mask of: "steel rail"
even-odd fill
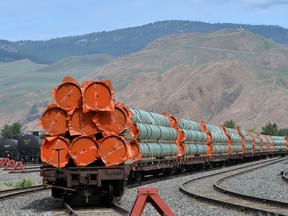
[[[257,168],[263,167],[272,164],[280,162],[287,159],[279,159],[275,161],[273,159],[265,163],[266,162],[262,162],[246,166],[227,171],[220,172],[194,179],[190,180],[186,182],[180,187],[180,191],[185,194],[196,199],[203,201],[212,203],[218,205],[236,209],[242,211],[243,211],[264,215],[286,215],[286,213],[283,213],[275,212],[275,207],[271,206],[271,210],[266,210],[252,206],[242,205],[236,202],[236,203],[231,202],[232,197],[230,195],[230,197],[229,201],[221,200],[218,196],[214,198],[204,194],[194,193],[185,188],[187,185],[194,181],[200,180],[204,180],[206,178],[213,177],[218,175],[236,171],[238,170],[247,168],[253,166],[257,166]],[[217,192],[214,187],[214,184],[213,187],[216,192]],[[269,206],[265,204],[268,208],[269,208]],[[239,203],[239,199],[238,197],[238,201]],[[288,212],[286,211],[284,210],[284,212]],[[259,166],[256,165],[261,165]]]
[[[96,209],[98,208],[90,210],[89,208],[83,208],[76,210],[71,207],[68,203],[64,202],[64,206],[65,210],[68,214],[69,215],[74,216],[78,216],[82,214],[81,211],[81,210],[83,211],[88,210],[92,211],[94,215],[98,215],[95,213],[99,212],[97,213],[101,212],[101,215],[109,215],[113,214],[113,210],[118,215],[128,215],[130,211],[114,203],[112,203],[112,207],[108,209],[112,210],[105,213],[103,213],[103,209],[99,208],[100,209]],[[80,213],[77,213],[78,212]]]
[[[227,189],[224,188],[226,187],[221,187],[220,184],[227,180],[237,176],[250,172],[260,168],[258,167],[257,167],[245,171],[234,174],[221,179],[220,179],[213,184],[215,185],[213,185],[215,189],[223,193],[249,200],[258,201],[258,202],[273,205],[283,207],[288,207],[288,202],[284,202],[271,199],[264,198],[245,194],[238,193]],[[279,162],[277,161],[276,162],[272,162],[271,164],[268,165],[272,165]],[[287,172],[288,174],[288,169]],[[283,174],[284,176],[284,173]]]
[[[283,171],[282,175],[282,179],[287,182],[288,182],[288,169],[284,171]]]
[[[0,199],[10,199],[14,197],[31,193],[33,193],[45,190],[50,188],[44,188],[43,185],[36,185],[34,186],[28,187],[17,189],[12,189],[4,190],[0,191]]]

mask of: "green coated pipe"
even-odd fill
[[[178,152],[178,148],[176,144],[158,143],[147,143],[143,142],[145,143],[140,143],[140,150],[143,158],[149,158],[153,157],[160,158],[171,156],[176,156]]]
[[[202,128],[200,124],[200,123],[185,119],[181,118],[179,118],[178,128],[179,127],[181,129],[192,130],[202,132]]]
[[[235,153],[242,152],[242,146],[237,144],[233,144],[232,146],[231,144],[231,149],[232,153]]]
[[[129,108],[132,113],[133,113],[133,117],[131,119],[133,122],[138,123],[148,124],[157,125],[161,126],[170,127],[170,121],[168,117],[164,115],[156,113],[150,112],[145,111],[132,108]]]
[[[286,141],[284,137],[278,136],[272,136],[272,138],[274,141],[274,145],[286,145]]]
[[[193,142],[202,143],[207,141],[207,135],[206,133],[193,130],[190,130],[182,129],[184,133],[186,138],[186,142]]]
[[[228,142],[228,138],[225,134],[223,130],[219,127],[215,125],[207,124],[206,123],[207,128],[210,132],[212,136],[212,141],[214,144],[217,143],[226,143]]]
[[[213,154],[224,154],[228,153],[228,146],[226,145],[214,145],[213,148]]]
[[[186,156],[197,155],[201,155],[205,154],[206,155],[208,151],[208,149],[206,145],[198,144],[185,144],[186,148],[184,154]]]
[[[253,149],[252,144],[244,144],[244,149],[247,150],[252,150]]]
[[[166,140],[173,141],[177,139],[178,134],[176,129],[168,127],[161,126],[148,124],[136,123],[139,129],[139,134],[138,139],[141,140],[152,140],[150,141]]]

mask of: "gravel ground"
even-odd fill
[[[7,170],[1,170],[4,168],[0,168],[0,190],[2,190],[14,188],[17,183],[21,182],[25,179],[27,180],[31,180],[33,183],[33,185],[37,185],[42,184],[42,176],[41,178],[39,172],[25,173],[9,173],[9,171]]]
[[[252,195],[257,196],[262,198],[278,200],[279,201],[288,202],[288,184],[282,179],[282,175],[280,173],[288,168],[288,163],[286,159],[285,161],[269,166],[266,168],[262,168],[258,169],[252,173],[248,173],[241,175],[235,177],[221,183],[221,186],[223,186],[229,190],[239,193]]]
[[[224,168],[224,169],[198,173],[187,176],[171,180],[167,180],[152,184],[143,186],[144,187],[154,187],[158,188],[159,193],[163,199],[174,212],[177,215],[230,215],[246,215],[246,214],[236,211],[209,205],[190,198],[180,192],[179,187],[186,181],[202,176],[228,169],[233,169],[233,167]],[[32,216],[37,215],[46,216],[55,215],[53,211],[55,200],[51,195],[50,190],[27,196],[16,198],[12,200],[5,200],[0,202],[0,216],[15,215],[27,215]],[[286,190],[283,190],[283,184],[280,176],[273,174],[276,169],[280,170],[284,167],[277,168],[277,164],[272,170],[272,166],[265,169],[261,170],[267,177],[267,184],[272,188],[270,197],[275,190],[277,194],[272,197],[286,196],[287,201],[287,194],[285,195]],[[25,178],[33,179],[37,181],[41,182],[41,178],[38,173],[18,174],[7,174],[7,171],[0,170],[0,185],[7,185],[4,183],[15,183],[20,181]],[[122,198],[118,200],[121,205],[129,209],[132,205],[136,197],[137,191],[136,189],[126,190]],[[143,215],[158,215],[158,214],[149,203],[145,209]],[[278,184],[274,178],[278,178],[281,180]],[[250,185],[246,183],[239,187],[239,188]],[[254,179],[253,184],[258,185],[256,181],[259,181]],[[257,191],[261,191],[262,187],[258,187]],[[248,164],[242,164],[234,167],[240,166],[244,166]],[[265,190],[264,186],[262,190]],[[279,190],[275,188],[281,188]],[[262,184],[260,181],[259,185]]]

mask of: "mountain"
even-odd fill
[[[0,111],[2,115],[0,117],[0,129],[6,124],[11,124],[17,121],[24,125],[32,121],[36,122],[33,126],[34,129],[39,130],[37,122],[46,107],[48,103],[52,103],[51,96],[51,92],[57,85],[61,84],[63,77],[68,76],[72,76],[76,79],[80,79],[84,76],[94,71],[99,67],[107,63],[113,59],[111,56],[103,55],[88,55],[84,56],[76,56],[65,59],[50,65],[38,64],[26,59],[7,63],[0,63],[0,69],[1,73],[0,78]]]
[[[287,127],[288,93],[288,46],[275,43],[259,35],[247,31],[230,29],[207,33],[193,33],[168,35],[160,38],[148,44],[144,49],[131,54],[114,58],[104,55],[97,61],[102,63],[97,65],[90,58],[99,58],[99,56],[83,56],[68,58],[51,65],[36,64],[28,60],[24,60],[8,63],[0,63],[0,71],[6,70],[0,79],[1,93],[0,115],[1,122],[12,123],[19,121],[25,125],[25,130],[32,130],[39,129],[37,122],[47,104],[52,102],[50,94],[53,88],[60,84],[65,75],[69,75],[77,79],[80,83],[85,80],[111,79],[116,93],[115,97],[117,101],[124,103],[128,106],[149,111],[160,113],[164,111],[176,116],[198,121],[203,121],[219,125],[225,121],[232,119],[243,128],[260,130],[268,121],[276,122],[279,127]],[[90,70],[81,70],[82,62],[86,62],[84,66]],[[78,64],[79,71],[72,70]],[[17,65],[18,69],[11,69]],[[76,61],[72,65],[71,61]],[[6,90],[3,94],[2,89]]]
[[[160,113],[164,111],[176,116],[194,120],[208,122],[219,125],[226,120],[232,119],[246,129],[251,128],[259,130],[269,121],[276,122],[281,127],[287,127],[287,120],[284,115],[287,111],[288,65],[288,47],[274,43],[258,35],[246,31],[230,30],[223,30],[212,33],[204,33],[176,35],[172,35],[158,39],[139,52],[127,56],[114,59],[110,64],[105,65],[87,77],[95,79],[111,79],[117,91],[116,98],[131,107],[152,111]]]
[[[53,39],[45,41],[21,41],[13,42],[0,40],[0,62],[7,62],[16,60],[27,59],[40,64],[51,64],[68,57],[75,56],[95,54],[105,54],[116,57],[133,53],[141,50],[148,44],[161,37],[173,34],[180,34],[200,32],[204,33],[213,32],[223,29],[244,29],[253,33],[258,34],[272,41],[284,44],[288,44],[288,30],[279,26],[263,25],[249,25],[226,23],[217,23],[213,24],[201,22],[187,21],[178,21],[172,20],[170,21],[165,21],[157,22],[137,27],[123,29],[106,32],[106,31],[77,36],[73,36]]]

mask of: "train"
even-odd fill
[[[24,163],[30,163],[37,164],[41,163],[40,152],[40,147],[42,143],[42,140],[39,135],[27,134],[20,136],[18,140],[14,139],[8,139],[8,138],[0,140],[0,158],[7,158],[11,159],[15,161],[21,161]]]
[[[63,198],[67,200],[72,200],[76,198],[83,198],[84,203],[89,203],[98,198],[108,203],[112,202],[113,198],[123,194],[125,184],[142,181],[149,176],[157,177],[167,175],[178,174],[197,169],[202,169],[206,167],[217,166],[281,155],[285,156],[288,152],[288,137],[265,135],[238,128],[229,128],[182,118],[176,117],[164,112],[160,114],[128,107],[114,100],[112,84],[108,81],[84,81],[81,86],[74,80],[70,78],[64,78],[63,82],[53,90],[52,94],[56,103],[48,106],[39,122],[43,129],[51,135],[44,139],[41,148],[41,159],[43,163],[40,174],[43,178],[43,185],[51,187],[52,196],[56,198]]]

